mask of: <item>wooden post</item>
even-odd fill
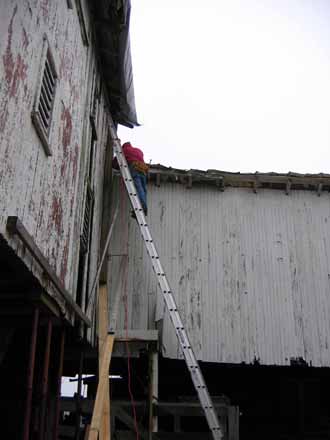
[[[61,385],[62,376],[63,368],[64,355],[65,341],[65,330],[64,326],[63,326],[61,331],[59,351],[58,369],[57,374],[57,386],[56,393],[55,414],[54,421],[53,436],[53,440],[57,440],[58,436],[58,429],[60,410]]]
[[[231,440],[239,440],[239,407],[237,406],[228,406],[228,439]]]
[[[88,440],[89,436],[90,429],[90,425],[87,425],[86,428],[84,438],[84,440]]]
[[[101,376],[101,367],[104,354],[102,350],[107,337],[108,331],[108,299],[107,284],[101,284],[99,288],[99,314],[98,312],[99,321],[99,379]],[[110,397],[109,382],[109,378],[105,385],[105,396],[103,412],[103,418],[102,423],[100,429],[100,440],[106,439],[106,440],[110,439]]]
[[[158,398],[158,352],[152,351],[149,354],[149,440],[153,439],[152,438],[152,433],[158,431],[158,418],[154,415],[153,411],[153,407],[156,402],[157,404]]]
[[[23,427],[23,440],[28,440],[30,436],[31,407],[32,403],[33,386],[34,372],[35,361],[37,340],[38,329],[39,317],[39,309],[36,307],[34,310],[31,339],[30,343],[29,362],[28,366],[27,383],[27,396],[26,398],[25,409]]]
[[[174,432],[176,433],[181,432],[181,416],[179,415],[174,415]]]
[[[106,393],[106,385],[109,381],[109,371],[110,363],[114,341],[114,335],[108,335],[103,345],[102,350],[102,361],[100,370],[100,374],[96,397],[93,412],[93,414],[88,437],[88,440],[98,440],[98,437],[102,421],[103,415],[104,405],[104,401]]]
[[[79,362],[78,381],[77,391],[76,398],[76,425],[75,440],[79,440],[80,436],[80,432],[81,412],[81,404],[82,384],[83,363],[84,359],[84,352],[82,351],[81,350]]]
[[[149,371],[148,375],[149,377],[149,404],[149,431],[148,440],[152,440],[153,424],[153,400],[152,379],[152,353],[149,349],[148,356],[149,360],[148,358],[149,363],[148,367]]]
[[[48,383],[49,379],[49,371],[50,353],[52,333],[52,322],[49,317],[47,325],[47,332],[45,348],[44,357],[43,370],[42,379],[41,402],[40,416],[39,433],[39,439],[41,440],[44,438],[45,424],[46,411],[47,399]]]

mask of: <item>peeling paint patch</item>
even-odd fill
[[[60,168],[61,170],[61,177],[64,178],[66,169],[66,162],[64,159],[63,161]]]
[[[22,81],[27,78],[26,77],[27,66],[24,62],[20,54],[19,54],[17,58],[15,69],[13,77],[12,85],[10,89],[10,94],[9,92],[10,97],[14,97],[17,93],[20,81]]]
[[[54,224],[57,232],[59,236],[62,234],[63,211],[61,199],[55,196],[53,196],[52,206],[51,217],[52,221]]]
[[[61,115],[61,119],[64,124],[63,131],[62,139],[62,143],[64,150],[64,154],[66,158],[68,153],[68,148],[71,142],[72,128],[72,118],[69,109],[65,108],[64,108]]]
[[[77,176],[78,168],[79,151],[79,147],[77,143],[76,142],[74,149],[71,153],[72,171],[72,184],[74,185]]]
[[[8,29],[8,34],[7,45],[5,53],[2,58],[5,74],[5,79],[9,88],[9,96],[10,98],[14,97],[17,93],[20,82],[26,79],[27,65],[19,53],[15,62],[14,57],[12,50],[13,23],[17,10],[17,6],[16,4]],[[1,126],[5,125],[6,120],[2,113],[1,118]],[[23,46],[29,43],[24,38],[24,34],[27,39],[26,33],[23,33]]]
[[[43,195],[42,193],[40,205],[41,209],[39,209],[39,213],[37,225],[38,229],[42,227],[44,214],[44,209],[46,202],[44,193]]]
[[[72,73],[72,57],[71,57],[67,54],[65,52],[60,54],[60,58],[59,75],[61,79],[65,79],[68,80]]]
[[[65,242],[64,250],[63,251],[63,255],[61,260],[60,277],[61,280],[64,285],[65,278],[67,271],[68,265],[69,247],[69,237],[68,237]]]
[[[15,16],[17,12],[17,6],[16,4],[8,29],[8,34],[7,45],[5,53],[5,55],[3,55],[3,62],[5,73],[5,78],[7,83],[10,84],[12,79],[14,68],[15,62],[14,64],[13,55],[11,49],[12,41],[13,27],[13,23]]]
[[[0,115],[0,131],[3,132],[5,128],[8,117],[8,110],[9,109],[5,108],[1,110]]]
[[[23,42],[22,45],[24,49],[25,50],[26,50],[29,44],[29,40],[27,34],[27,33],[24,27],[22,29],[22,33],[23,37],[22,38]]]
[[[78,103],[80,98],[80,89],[73,84],[72,85],[70,80],[71,93],[72,99],[73,104],[74,103]]]
[[[49,1],[47,0],[43,0],[40,5],[40,6],[42,13],[44,19],[48,18],[49,14]]]

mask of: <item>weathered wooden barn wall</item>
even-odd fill
[[[90,121],[91,105],[96,84],[99,92],[96,97],[96,113],[97,141],[94,155],[92,187],[95,195],[91,252],[97,258],[100,234],[100,219],[102,207],[102,191],[104,164],[108,134],[107,125],[108,115],[103,90],[100,85],[100,77],[92,33],[92,27],[86,1],[26,1],[2,0],[0,7],[0,26],[1,30],[0,53],[0,232],[43,283],[40,269],[16,239],[11,239],[6,232],[7,216],[17,215],[21,220],[68,290],[74,295],[76,287],[80,237],[86,191],[86,182],[89,168],[92,131]],[[51,156],[46,155],[31,119],[31,114],[40,76],[43,36],[46,35],[54,58],[58,77],[50,136]],[[93,257],[90,261],[90,280],[94,276],[98,259]],[[85,25],[79,20],[77,8],[77,3],[81,3]],[[51,285],[46,287],[51,293]]]
[[[195,184],[190,190],[177,183],[162,183],[160,187],[149,184],[149,211],[148,220],[164,267],[167,273],[182,316],[198,358],[207,361],[230,363],[259,363],[269,365],[290,365],[290,361],[300,357],[313,366],[330,366],[330,202],[328,192],[323,192],[319,198],[315,191],[293,190],[287,196],[283,190],[260,188],[256,194],[249,188],[226,188],[223,193],[215,187]],[[128,252],[128,269],[127,286],[122,286],[119,328],[124,328],[125,312],[123,294],[128,293],[128,328],[138,329],[155,328],[155,319],[161,318],[163,313],[162,299],[156,300],[157,286],[135,221],[130,219],[128,224],[123,221],[119,223],[109,255]],[[171,323],[166,315],[163,324],[163,355],[172,358],[181,357]],[[111,281],[113,287],[117,282],[118,256],[110,257]],[[110,298],[115,294],[110,284]]]

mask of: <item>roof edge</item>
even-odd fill
[[[211,169],[205,171],[201,170],[193,169],[188,170],[166,167],[160,164],[155,165],[151,165],[149,171],[149,179],[155,182],[158,187],[163,182],[170,182],[184,184],[189,188],[196,184],[206,184],[216,186],[223,191],[227,187],[237,187],[250,188],[255,192],[262,188],[275,189],[284,189],[286,194],[295,189],[316,191],[318,195],[325,191],[330,192],[330,174],[318,173],[320,174],[303,174],[294,172],[282,173],[271,172],[265,173],[256,172],[252,173],[228,172],[219,170]]]

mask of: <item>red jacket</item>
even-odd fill
[[[123,144],[122,149],[126,159],[128,163],[135,162],[142,162],[144,165],[144,157],[143,152],[139,149],[134,147],[128,142],[127,142]],[[118,169],[119,169],[117,158],[115,157],[113,160],[112,164],[113,168]]]
[[[128,163],[135,161],[143,162],[144,164],[144,157],[143,152],[139,149],[134,147],[128,142],[122,145],[123,152]]]

